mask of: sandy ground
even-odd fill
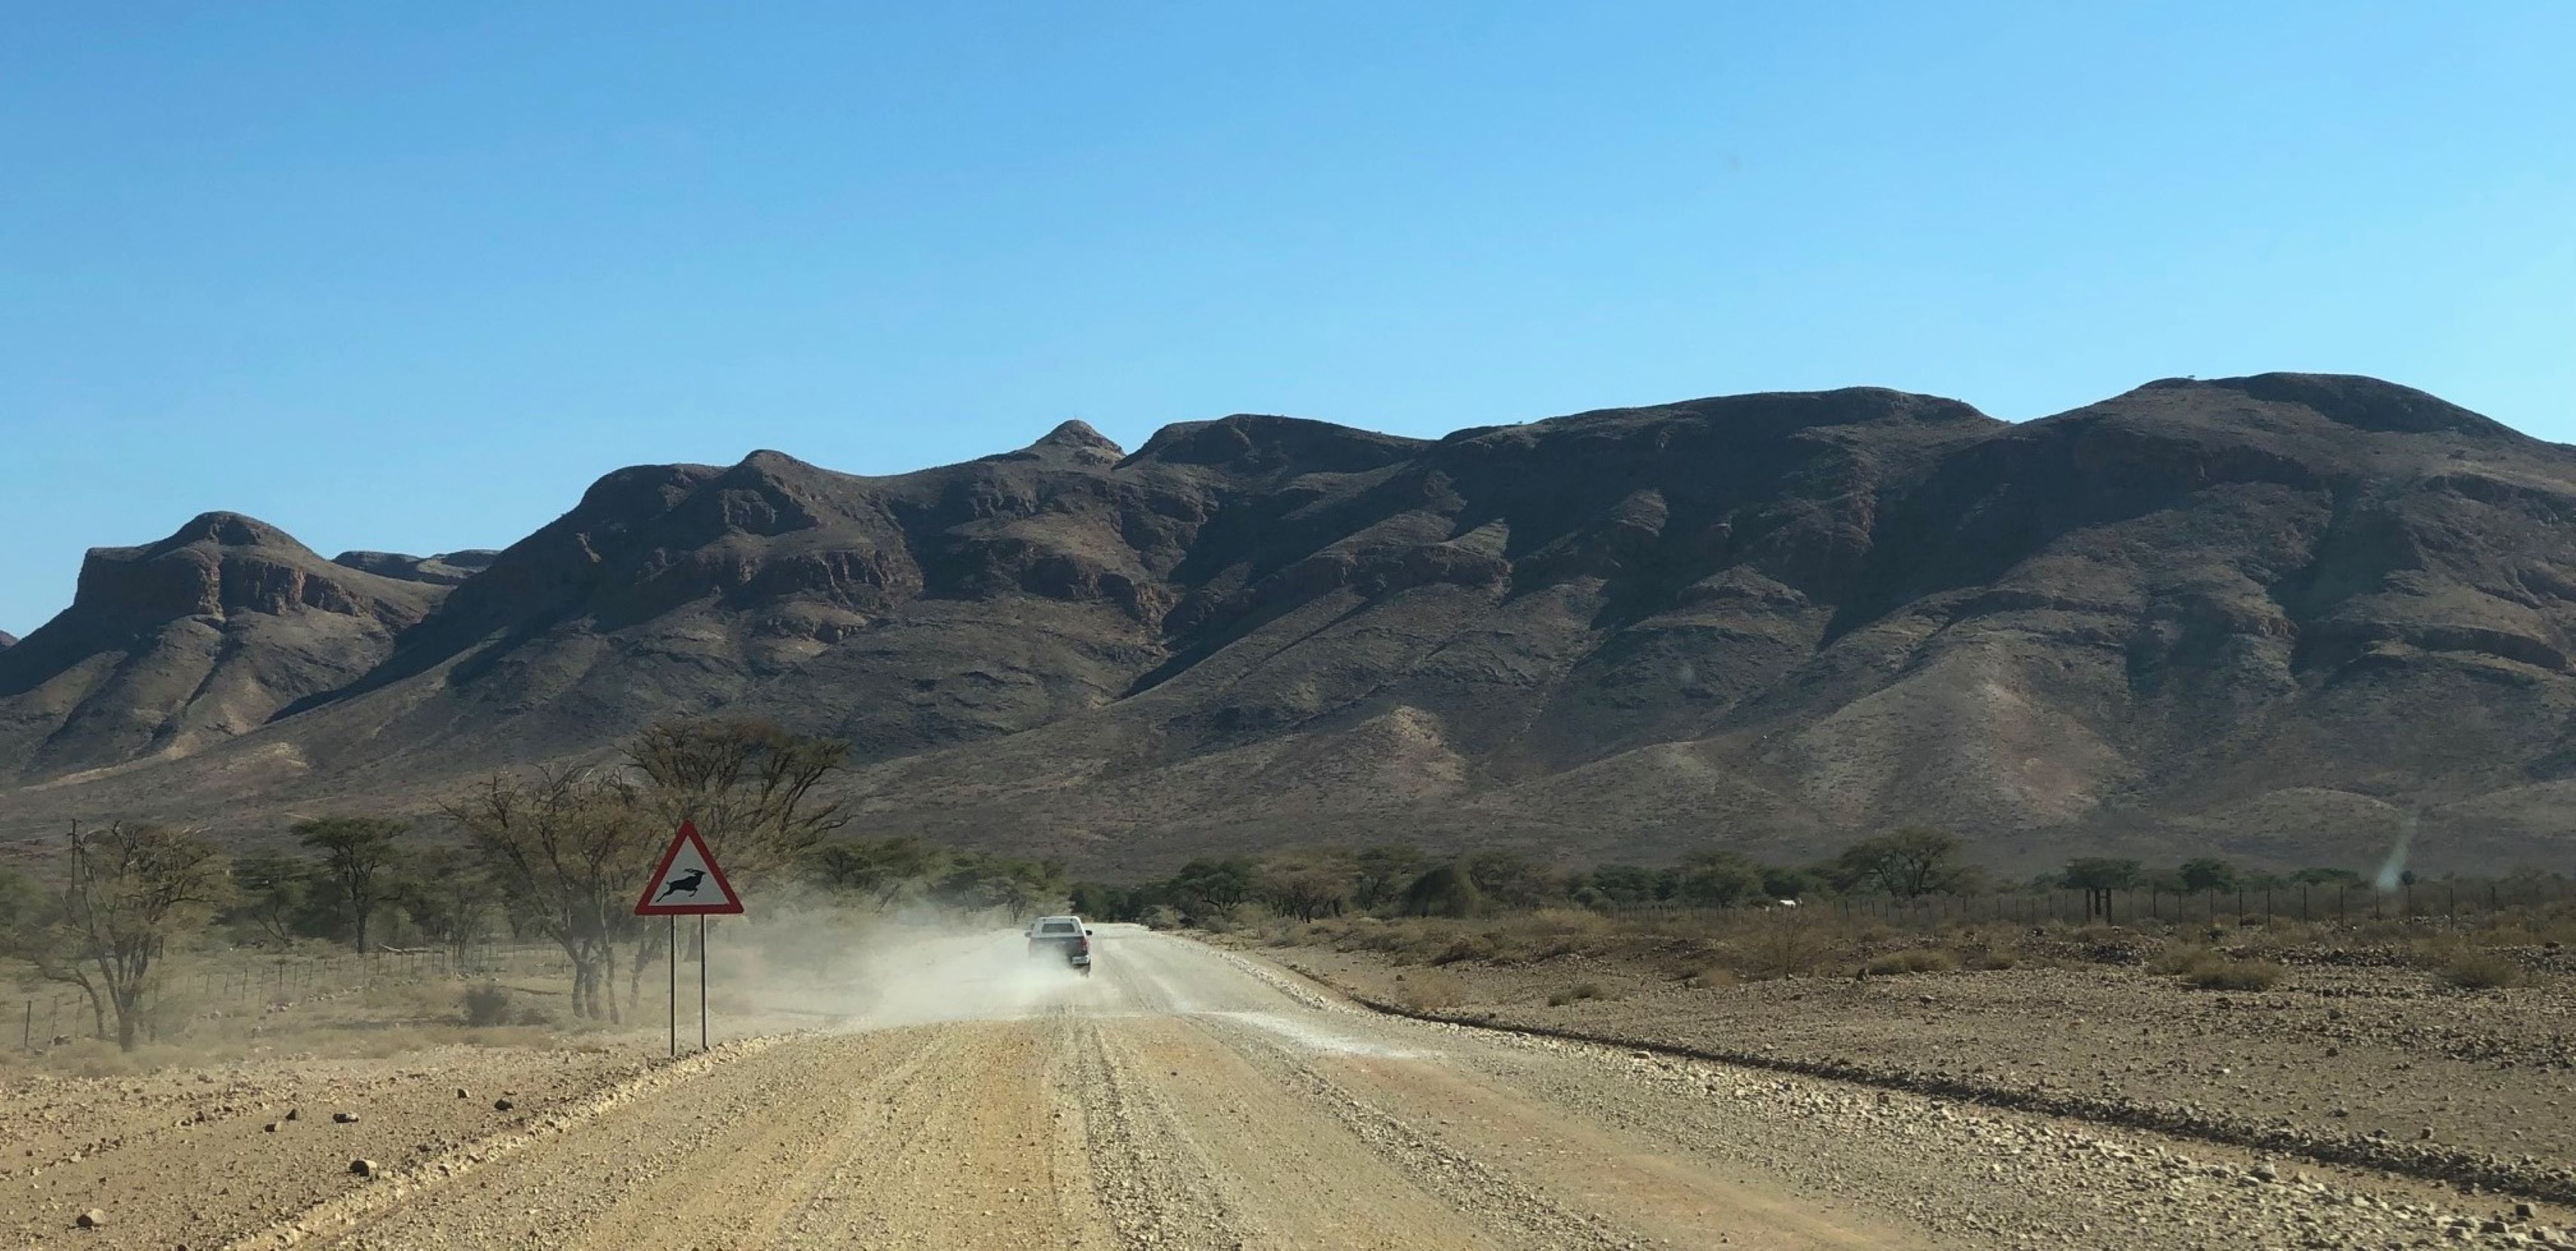
[[[22,1081],[0,1107],[0,1237],[23,1247],[260,1247],[1602,1248],[2368,1246],[2528,1242],[2564,1217],[2545,1209],[2508,1225],[2509,1206],[2376,1174],[2281,1164],[2154,1135],[1789,1075],[1392,1017],[1357,1008],[1259,959],[1139,930],[1102,927],[1100,972],[1088,980],[1024,960],[1014,933],[923,947],[917,978],[843,1029],[741,1038],[672,1063],[634,1041],[595,1050],[432,1049],[387,1060],[248,1065],[101,1081]]]

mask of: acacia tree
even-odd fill
[[[2203,857],[2184,862],[2176,871],[2177,881],[2184,891],[2195,893],[2232,890],[2236,888],[2238,877],[2234,866],[2228,862],[2217,858]]]
[[[1703,851],[1684,857],[1677,886],[1681,897],[1693,904],[1718,907],[1731,907],[1760,893],[1764,887],[1761,867],[1740,854],[1726,851]]]
[[[622,779],[581,768],[546,769],[525,783],[497,774],[442,810],[464,829],[494,888],[503,896],[516,923],[556,941],[574,967],[573,1007],[579,1016],[620,1020],[614,992],[616,944],[644,927],[632,914],[633,900],[663,843],[633,786]]]
[[[335,815],[297,823],[292,829],[302,844],[318,853],[322,877],[333,886],[351,924],[355,951],[363,956],[367,952],[370,920],[393,891],[395,871],[402,853],[395,840],[410,828],[407,822],[372,817]]]
[[[2085,891],[2087,917],[2109,916],[2113,891],[2134,888],[2142,876],[2142,865],[2136,860],[2096,858],[2080,858],[2069,862],[2062,876],[2064,886]]]
[[[403,910],[426,937],[446,949],[452,965],[461,967],[469,949],[485,935],[491,919],[492,884],[482,865],[465,849],[449,846],[430,849],[412,858],[397,891]]]
[[[226,869],[219,849],[196,831],[144,823],[116,822],[83,834],[76,826],[69,840],[69,875],[32,954],[42,975],[79,986],[89,997],[100,1036],[105,1036],[105,1015],[113,1013],[120,1050],[131,1051],[137,1043],[145,999],[158,985],[156,974],[171,937],[222,896]]]
[[[1328,852],[1319,854],[1274,859],[1261,867],[1258,890],[1273,908],[1309,923],[1328,912],[1338,915],[1353,892],[1358,873],[1350,855]]]
[[[1963,877],[1964,869],[1957,861],[1962,846],[1955,835],[1915,826],[1857,843],[1846,849],[1835,862],[1838,872],[1851,882],[1873,885],[1899,899],[1912,899],[1928,893],[1951,889]]]
[[[636,796],[667,833],[685,820],[694,824],[732,882],[758,881],[808,859],[829,832],[847,823],[838,803],[819,799],[813,791],[847,760],[848,746],[841,742],[793,733],[769,722],[744,718],[660,722],[626,745],[626,757],[638,776]],[[640,997],[643,977],[651,964],[665,955],[666,928],[637,926],[627,994],[630,1005]]]
[[[1361,909],[1375,909],[1399,900],[1407,887],[1429,867],[1429,859],[1417,848],[1407,844],[1374,845],[1359,851],[1354,858],[1355,878],[1352,892],[1353,900]]]
[[[285,950],[297,936],[297,924],[307,906],[313,864],[301,858],[273,853],[261,853],[237,857],[230,868],[235,900],[229,916],[237,923],[246,921],[262,940]]]
[[[929,875],[935,859],[930,849],[914,836],[899,835],[875,840],[851,840],[828,843],[815,849],[809,858],[810,871],[819,884],[831,890],[866,894],[881,909],[891,906],[906,887]]]

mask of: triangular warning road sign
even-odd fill
[[[636,916],[738,914],[745,912],[739,896],[735,893],[692,822],[683,821],[634,909]]]

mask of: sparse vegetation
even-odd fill
[[[330,887],[327,897],[346,916],[354,949],[363,955],[368,949],[370,923],[390,892],[403,854],[395,841],[410,828],[407,822],[365,816],[335,815],[297,823],[292,829],[299,842],[319,856],[314,876]]]
[[[227,888],[224,859],[213,843],[195,831],[154,824],[119,822],[70,835],[66,883],[36,917],[21,921],[13,931],[20,950],[44,978],[76,985],[88,999],[96,1032],[104,1038],[108,1018],[113,1017],[119,1050],[133,1052],[151,1016],[151,999],[161,990],[165,959],[174,941],[193,928]]]
[[[2185,983],[2197,989],[2233,991],[2258,991],[2272,989],[2286,974],[2285,967],[2273,961],[2257,959],[2231,959],[2214,952],[2204,952],[2190,960],[2180,971]]]
[[[2509,988],[2525,984],[2529,979],[2528,971],[2511,958],[2493,951],[2466,949],[2452,956],[2442,968],[2442,979],[2455,988],[2477,990]]]
[[[1602,998],[1603,990],[1597,982],[1587,980],[1578,982],[1551,995],[1548,1001],[1550,1006],[1565,1006],[1572,1003]]]
[[[462,997],[463,1014],[467,1025],[475,1027],[489,1027],[507,1024],[511,1018],[511,999],[509,993],[497,983],[486,982],[467,988]]]
[[[1954,971],[1960,966],[1957,957],[1951,952],[1935,948],[1911,948],[1875,957],[1863,965],[1863,972],[1878,976],[1915,973],[1944,973]]]

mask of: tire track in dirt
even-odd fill
[[[680,1085],[729,1064],[759,1056],[788,1040],[788,1035],[734,1040],[701,1054],[671,1062],[639,1078],[617,1084],[526,1129],[490,1136],[395,1174],[376,1185],[342,1195],[289,1218],[226,1243],[226,1251],[295,1245],[313,1238],[341,1234],[369,1219],[456,1184],[465,1177],[541,1144],[570,1135],[616,1109]]]
[[[820,1181],[780,1229],[779,1246],[978,1246],[1107,1250],[1112,1245],[1105,1220],[1088,1203],[1087,1187],[1068,1185],[1064,1167],[1084,1160],[1061,1152],[1061,1121],[1046,1078],[1053,1062],[1041,1022],[967,1022],[943,1027],[941,1056],[883,1094],[877,1108],[860,1111],[875,1122],[871,1133],[821,1171]]]
[[[774,1241],[856,1157],[883,1143],[895,1125],[886,1108],[901,1102],[930,1068],[953,1061],[959,1040],[949,1032],[907,1033],[886,1040],[885,1052],[873,1046],[850,1050],[834,1061],[832,1072],[856,1068],[856,1084],[834,1099],[814,1090],[812,1098],[780,1100],[750,1134],[726,1144],[715,1166],[675,1172],[653,1189],[634,1189],[595,1222],[579,1245],[589,1251],[678,1251],[706,1245],[710,1229],[736,1245],[765,1245]],[[867,1071],[887,1050],[900,1057],[890,1066]]]
[[[1083,1137],[1092,1190],[1116,1231],[1120,1246],[1130,1249],[1165,1246],[1238,1249],[1256,1232],[1224,1197],[1215,1166],[1144,1077],[1143,1061],[1123,1046],[1115,1047],[1100,1024],[1087,1021],[1074,1028],[1070,1073],[1079,1099]]]

